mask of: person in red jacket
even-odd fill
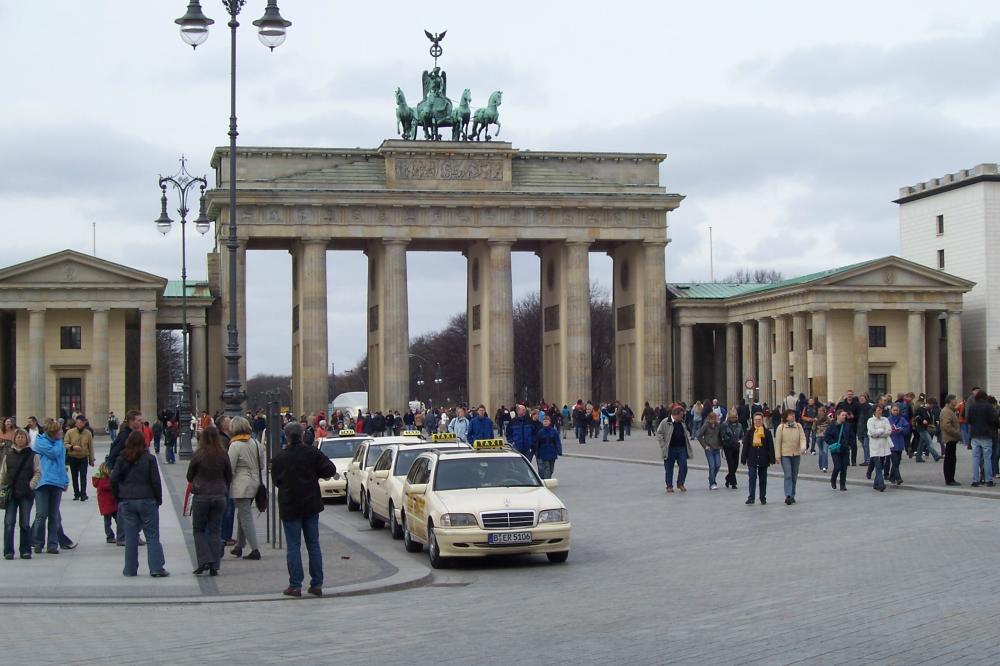
[[[153,436],[152,429],[148,421],[144,421],[143,424],[142,430],[145,441],[146,447],[148,449],[153,440]]]
[[[103,517],[107,543],[112,544],[116,543],[116,534],[119,530],[117,516],[118,507],[117,502],[111,490],[110,473],[105,465],[101,464],[97,472],[92,478],[92,484],[97,491],[98,508],[100,513]],[[111,528],[112,518],[115,523],[115,530]]]

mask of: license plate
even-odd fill
[[[508,533],[490,533],[488,536],[488,545],[495,545],[529,543],[533,540],[530,532],[520,532]]]

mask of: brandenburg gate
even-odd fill
[[[666,214],[677,207],[683,197],[669,193],[659,184],[659,166],[666,156],[657,154],[523,151],[502,142],[386,140],[377,149],[238,148],[238,316],[240,331],[246,331],[246,250],[285,250],[292,255],[292,296],[291,301],[293,410],[297,413],[326,408],[328,348],[326,250],[362,250],[367,256],[369,406],[373,409],[405,409],[409,397],[407,251],[461,251],[467,260],[468,396],[470,404],[484,403],[492,410],[515,399],[511,252],[531,251],[541,258],[540,287],[543,316],[543,397],[565,404],[591,396],[591,339],[588,253],[607,252],[614,260],[616,397],[633,404],[666,402],[671,368],[665,286]],[[212,159],[217,188],[210,193],[210,213],[224,235],[229,211],[226,198],[228,148],[217,148]],[[226,266],[224,237],[209,265]],[[219,325],[212,338],[220,359],[226,328]],[[225,270],[218,272],[224,301],[228,293]],[[213,370],[221,380],[223,369],[219,362]],[[240,370],[245,383],[245,358]]]

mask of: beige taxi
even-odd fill
[[[434,434],[430,442],[416,442],[409,444],[392,444],[387,447],[376,462],[368,478],[366,503],[369,523],[373,529],[381,529],[388,521],[393,538],[402,540],[403,532],[400,523],[403,484],[413,462],[422,453],[432,451],[470,450],[469,445],[460,441],[454,434]]]
[[[341,430],[336,437],[327,437],[317,440],[316,447],[334,463],[338,473],[332,478],[318,480],[323,500],[345,498],[347,481],[345,472],[358,449],[364,442],[374,438],[363,434],[359,436],[352,430]]]
[[[411,444],[424,442],[419,431],[407,431],[401,436],[371,438],[361,444],[346,468],[346,503],[349,511],[357,511],[361,509],[364,517],[368,517],[367,508],[364,504],[367,495],[366,491],[369,475],[375,463],[386,447],[392,444]]]
[[[419,552],[426,544],[432,568],[446,567],[450,558],[509,554],[545,554],[551,563],[565,562],[569,555],[571,526],[567,508],[551,490],[557,486],[556,479],[542,480],[524,456],[506,446],[503,440],[478,440],[471,451],[428,451],[415,458],[403,485],[400,522],[405,549],[410,552]]]

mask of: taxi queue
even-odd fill
[[[561,563],[568,559],[571,527],[566,507],[552,491],[557,485],[556,479],[542,479],[526,458],[501,439],[478,440],[472,447],[451,434],[435,434],[427,441],[419,430],[405,431],[399,436],[374,438],[343,429],[337,436],[320,439],[315,445],[331,460],[339,472],[334,478],[319,481],[324,500],[344,499],[348,511],[361,513],[373,530],[387,527],[393,539],[401,540],[407,552],[415,553],[426,549],[432,568],[446,567],[451,558],[502,555],[545,554],[550,562]]]

